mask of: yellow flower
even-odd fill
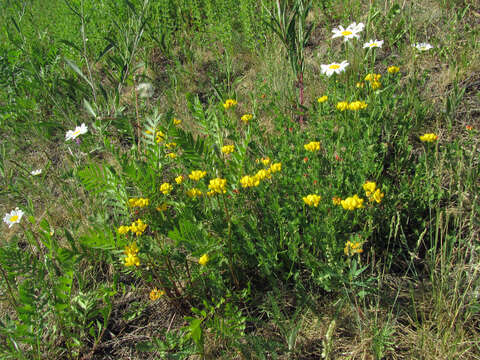
[[[372,193],[376,190],[376,186],[377,186],[375,182],[367,181],[364,185],[363,183],[363,188],[367,195],[368,196],[370,196],[369,193],[371,194]]]
[[[178,156],[174,153],[169,153],[167,154],[166,155],[166,156],[172,159],[174,159]]]
[[[163,141],[164,141],[165,137],[165,134],[161,131],[157,131],[156,136],[156,142],[159,143]]]
[[[196,188],[193,188],[187,191],[187,195],[191,198],[195,198],[200,196],[202,195],[202,191]]]
[[[382,200],[384,196],[384,193],[381,192],[380,189],[376,189],[376,190],[373,194],[369,200],[372,202],[374,201],[378,203],[380,203]]]
[[[226,179],[216,178],[211,180],[208,186],[208,187],[210,190],[216,193],[226,193],[225,187],[226,185]]]
[[[260,180],[256,177],[254,175],[254,177],[247,175],[241,178],[240,182],[243,188],[258,186],[260,182]]]
[[[254,177],[260,181],[265,179],[266,178],[271,178],[271,175],[269,171],[264,169],[260,170],[259,170]]]
[[[348,102],[344,101],[340,102],[338,102],[336,106],[337,109],[341,111],[344,111],[348,109]]]
[[[318,98],[317,101],[318,103],[322,103],[328,100],[328,96],[324,95],[324,96]]]
[[[368,74],[367,74],[364,80],[367,81],[373,82],[374,81],[379,81],[381,77],[381,74],[377,74],[372,73]]]
[[[282,164],[280,163],[275,163],[271,165],[269,169],[271,173],[280,172],[281,170],[281,168]]]
[[[387,71],[391,74],[394,74],[400,71],[400,68],[396,66],[392,66],[388,67]]]
[[[362,82],[357,82],[356,85],[357,88],[363,88],[364,87],[364,83]]]
[[[229,108],[234,106],[238,104],[236,100],[232,99],[227,99],[223,105],[224,109],[229,109]]]
[[[253,117],[253,115],[251,114],[245,114],[241,117],[241,121],[243,121],[246,125]]]
[[[173,120],[173,124],[176,126],[180,125],[182,122],[182,120],[174,118]]]
[[[156,288],[152,289],[149,295],[149,297],[151,301],[155,301],[161,297],[161,296],[165,295],[165,291],[163,290],[159,290],[155,287]]]
[[[167,195],[172,191],[173,187],[171,184],[167,183],[163,183],[160,187],[160,191],[165,195]]]
[[[166,203],[163,203],[155,209],[158,211],[163,212],[167,210],[168,206]]]
[[[135,236],[138,236],[142,235],[145,230],[147,226],[141,219],[137,219],[134,223],[133,221],[130,228],[131,232],[137,235]]]
[[[312,152],[319,151],[320,149],[320,142],[315,142],[313,141],[309,143],[304,145],[305,150]]]
[[[216,194],[216,192],[212,190],[209,191],[205,194],[210,197]]]
[[[206,176],[206,171],[196,170],[193,170],[189,176],[189,178],[195,181],[199,181],[201,179]]]
[[[130,227],[129,226],[125,226],[124,225],[120,226],[117,230],[117,232],[121,235],[128,233],[130,231]]]
[[[422,142],[433,142],[437,140],[438,138],[438,136],[436,134],[432,133],[427,133],[419,137]]]
[[[344,209],[347,210],[352,211],[359,208],[363,208],[364,207],[363,204],[364,200],[360,198],[356,195],[352,196],[354,197],[347,197],[345,200],[341,200],[341,204]]]
[[[321,196],[315,194],[311,194],[304,197],[303,196],[303,201],[309,206],[319,207],[318,206],[320,199],[321,201]]]
[[[129,199],[129,205],[132,207],[144,207],[149,205],[149,199],[147,198],[133,198]]]
[[[136,255],[139,251],[139,247],[138,249],[137,245],[135,241],[128,246],[126,246],[124,250],[124,254],[127,255],[131,254]]]
[[[208,263],[209,259],[208,254],[203,254],[198,261],[198,263],[202,266],[204,266]]]
[[[174,142],[170,142],[172,143],[166,143],[165,146],[167,149],[171,149],[177,146],[178,145]]]
[[[380,88],[381,86],[381,82],[377,81],[372,81],[371,84],[371,88],[374,90],[376,90]]]
[[[183,177],[181,174],[180,176],[176,177],[175,180],[177,184],[181,184],[182,183],[184,178]]]
[[[226,145],[221,148],[221,152],[225,154],[229,154],[234,152],[235,148],[235,146],[233,145]]]
[[[353,111],[357,111],[361,109],[365,109],[368,105],[363,101],[354,101],[348,105],[348,109]]]
[[[342,200],[340,197],[333,197],[332,199],[332,203],[335,205],[340,205]]]
[[[137,268],[140,264],[140,260],[137,255],[132,254],[128,254],[125,258],[125,264],[123,264],[127,267],[133,266],[137,266]]]
[[[358,241],[353,241],[355,242],[349,241],[348,240],[345,246],[344,251],[344,252],[346,256],[352,256],[358,253],[359,254],[363,252],[362,245],[362,243]]]
[[[146,130],[145,133],[151,135],[152,133],[152,131],[148,130]]]
[[[257,159],[256,161],[257,163],[261,162],[264,166],[267,166],[270,162],[271,161],[269,157],[264,157],[266,158]]]

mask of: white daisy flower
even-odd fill
[[[81,126],[78,126],[74,129],[76,130],[71,130],[67,131],[65,141],[71,140],[77,138],[79,135],[84,134],[88,131],[88,127],[83,123],[82,122]]]
[[[364,44],[363,47],[364,48],[374,48],[378,47],[381,48],[384,42],[383,40],[370,40],[370,41]]]
[[[21,219],[24,214],[24,212],[17,207],[16,209],[11,211],[11,212],[6,214],[3,219],[3,221],[8,225],[10,229],[15,223],[19,223]]]
[[[332,38],[343,37],[345,42],[352,38],[359,38],[359,34],[364,28],[364,24],[362,23],[357,24],[356,22],[351,23],[346,29],[341,26],[341,24],[338,28],[334,28],[332,31],[333,35]]]
[[[433,46],[431,44],[427,43],[416,43],[411,45],[413,46],[411,47],[415,47],[417,50],[422,51],[426,51],[433,48]]]
[[[41,174],[42,173],[42,169],[37,169],[32,171],[31,170],[31,175],[36,176]]]
[[[332,63],[327,65],[325,64],[321,64],[321,73],[327,75],[325,76],[330,76],[335,73],[339,74],[344,71],[349,64],[345,59],[342,63]]]
[[[151,83],[141,83],[137,85],[136,90],[137,91],[139,92],[139,96],[142,98],[148,98],[152,97],[154,93],[154,89]]]

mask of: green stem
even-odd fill
[[[231,230],[231,219],[226,202],[225,196],[226,195],[222,194],[224,205],[228,223],[227,242],[228,242],[229,256],[228,258],[229,262],[229,266],[233,281],[234,281],[235,285],[239,288],[239,283],[234,272],[233,265],[233,251],[232,247]]]

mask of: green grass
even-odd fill
[[[480,95],[478,91],[478,6],[468,1],[389,2],[316,1],[283,39],[271,29],[273,3],[269,9],[254,1],[72,1],[8,2],[0,17],[0,208],[5,215],[18,206],[26,215],[10,227],[3,222],[0,251],[0,354],[4,359],[156,359],[338,359],[476,359],[479,355],[478,240]],[[356,21],[366,25],[358,40],[331,39],[332,29]],[[321,74],[321,65],[348,60],[346,71],[330,77]],[[66,142],[65,133],[85,122],[88,132]],[[340,111],[338,102],[365,102],[365,109]],[[362,49],[369,39],[385,40],[382,49]],[[410,44],[427,41],[435,48],[421,53]],[[143,98],[138,84],[151,83],[154,94]],[[364,78],[370,73],[380,74],[380,87]],[[149,199],[147,206],[132,207],[131,198]],[[419,141],[426,132],[439,136],[433,143]],[[314,207],[304,200],[308,194],[322,197]],[[362,185],[375,181],[376,200]],[[209,186],[214,178],[226,179],[225,188]],[[198,181],[188,176],[195,170],[207,171]],[[320,147],[310,152],[306,144],[319,141]],[[228,109],[223,106],[228,98],[239,102]],[[224,145],[235,145],[231,154],[221,152]],[[149,299],[153,288],[160,290],[159,299]],[[147,228],[129,227],[140,218]],[[251,176],[253,186],[244,188],[245,176]],[[363,205],[347,199],[356,195],[363,200]],[[401,69],[397,74],[387,72],[393,64]],[[190,197],[193,188],[202,192],[202,196]],[[297,33],[311,26],[309,37]],[[244,114],[253,115],[248,122],[241,121]]]

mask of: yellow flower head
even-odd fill
[[[151,301],[155,301],[159,299],[161,296],[165,295],[165,291],[163,290],[158,290],[155,286],[154,290],[153,288],[149,294],[149,297]]]
[[[438,136],[436,134],[432,133],[427,133],[419,137],[422,142],[435,142],[438,138]]]
[[[319,151],[320,149],[320,142],[313,141],[309,143],[304,145],[305,150],[312,152]]]
[[[324,96],[318,98],[317,101],[318,103],[322,103],[328,100],[328,96],[324,95]]]
[[[373,193],[376,189],[376,185],[377,186],[375,182],[367,181],[363,186],[364,191],[367,193],[367,196],[370,196],[369,193]]]
[[[275,163],[271,165],[269,169],[271,173],[280,172],[281,170],[282,164],[280,163]]]
[[[346,256],[352,256],[356,254],[359,254],[363,252],[362,246],[362,242],[358,241],[347,241],[346,246],[345,244],[344,252]]]
[[[384,196],[384,193],[381,192],[380,189],[376,189],[376,190],[373,194],[369,199],[371,202],[376,201],[374,202],[380,203],[382,200]]]
[[[381,86],[381,82],[377,81],[373,81],[372,80],[371,85],[372,90],[376,90],[380,88]]]
[[[389,67],[388,67],[387,71],[389,72],[387,73],[393,74],[398,73],[400,70],[400,68],[396,66],[391,66]]]
[[[182,175],[179,175],[179,176],[175,178],[175,180],[177,184],[181,184],[183,182],[184,178]]]
[[[129,205],[132,207],[144,207],[149,205],[149,199],[147,198],[130,198],[129,201]]]
[[[333,197],[332,199],[332,203],[335,205],[340,205],[342,200],[340,197]]]
[[[124,225],[120,226],[117,230],[117,232],[121,235],[128,233],[130,231],[130,227],[129,226],[125,226]]]
[[[264,157],[266,158],[257,159],[256,162],[259,163],[261,162],[264,166],[267,166],[270,162],[271,161],[269,157]]]
[[[227,99],[223,105],[224,109],[226,109],[226,110],[238,104],[236,100],[232,99]]]
[[[261,180],[254,176],[252,176],[254,177],[247,175],[241,178],[240,182],[243,188],[251,187],[255,187],[259,185],[260,181]]]
[[[338,102],[336,106],[337,109],[341,111],[344,111],[348,109],[348,102],[344,101],[340,102]]]
[[[174,159],[178,156],[174,153],[170,153],[166,154],[166,157],[169,157],[170,159]]]
[[[189,174],[189,178],[195,181],[199,181],[201,179],[206,176],[206,171],[196,170],[195,170],[190,173],[192,174]]]
[[[198,262],[201,266],[205,266],[208,263],[209,259],[208,254],[204,254],[199,258]]]
[[[357,88],[364,88],[364,83],[362,82],[357,82],[356,85]]]
[[[226,145],[221,148],[221,152],[225,154],[229,154],[234,152],[235,148],[235,146],[233,145]]]
[[[180,125],[182,122],[182,120],[174,118],[173,120],[173,124],[176,126]]]
[[[241,117],[241,121],[245,123],[245,124],[249,124],[248,123],[253,117],[253,115],[251,114],[245,114]]]
[[[372,73],[368,74],[367,74],[364,80],[367,81],[373,82],[374,81],[379,81],[381,77],[381,74],[377,74]]]
[[[165,195],[167,195],[172,191],[173,187],[171,184],[167,183],[163,183],[160,187],[160,191]]]
[[[348,105],[348,109],[353,111],[357,111],[363,109],[365,109],[368,105],[363,101],[354,101]]]
[[[311,194],[304,197],[303,196],[303,201],[309,206],[319,207],[318,206],[320,199],[321,201],[321,196],[315,194]]]
[[[130,229],[132,233],[136,234],[136,236],[138,236],[142,235],[145,230],[147,226],[141,219],[137,219],[136,221],[131,223]]]
[[[127,255],[131,254],[135,255],[139,252],[139,248],[137,246],[136,242],[134,242],[129,245],[126,246],[124,250],[124,254]]]
[[[271,175],[269,171],[264,169],[260,170],[259,170],[254,177],[260,181],[264,180],[266,178],[271,178]]]
[[[193,188],[187,191],[187,195],[191,198],[195,198],[200,196],[202,195],[202,191],[196,188]]]
[[[170,142],[172,143],[166,143],[165,146],[167,149],[171,149],[177,146],[178,145],[174,142]]]
[[[165,203],[163,203],[157,207],[156,210],[160,212],[163,212],[167,210],[168,209],[168,205]]]
[[[358,197],[358,195],[354,195],[353,197],[348,197],[344,200],[341,200],[341,204],[344,209],[347,210],[352,211],[359,208],[363,208],[364,207],[363,204],[364,200]]]
[[[138,246],[137,248],[136,242],[134,242],[128,246],[125,247],[124,252],[126,256],[124,260],[125,262],[125,266],[129,267],[132,266],[138,266],[140,265],[140,261],[137,255],[139,251]]]
[[[215,193],[226,193],[226,188],[225,190],[226,184],[226,179],[217,178],[210,180],[208,187],[209,189]]]
[[[165,140],[165,134],[161,131],[157,131],[156,134],[156,142],[159,143]]]

